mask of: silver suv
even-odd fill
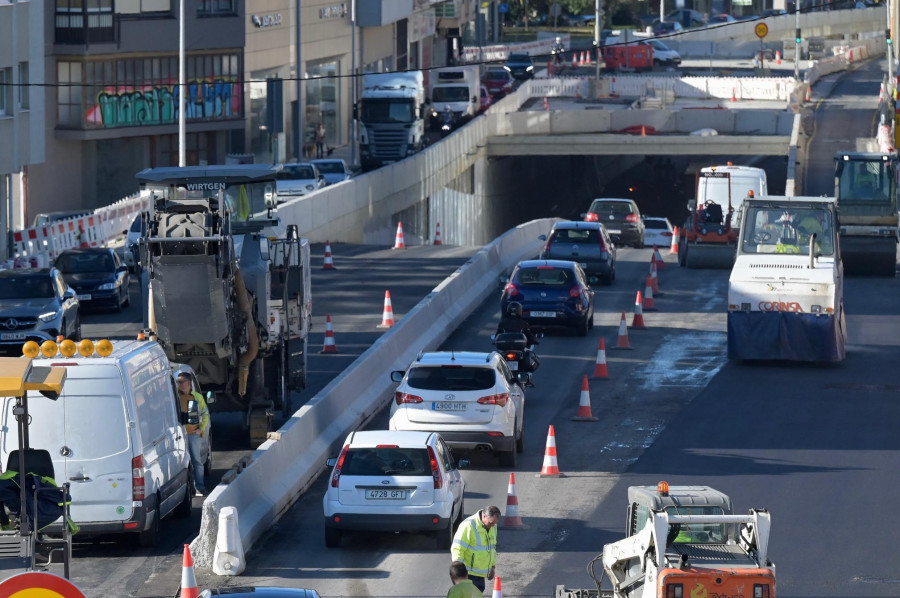
[[[80,339],[81,329],[78,300],[75,291],[70,288],[56,268],[35,268],[31,269],[12,269],[0,271],[0,349],[17,349],[30,340],[40,343],[46,340],[55,340],[58,335],[74,340]]]

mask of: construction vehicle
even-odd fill
[[[280,408],[286,419],[294,410],[290,391],[305,388],[307,371],[307,343],[311,314],[309,243],[299,237],[296,226],[288,225],[283,236],[276,235],[281,225],[275,214],[277,204],[276,179],[280,165],[249,164],[241,165],[152,168],[137,174],[143,190],[151,194],[151,211],[147,214],[146,235],[140,240],[145,326],[161,345],[170,361],[190,365],[204,389],[216,392],[211,411],[244,411],[252,447],[261,444],[270,430],[275,409]]]
[[[898,155],[894,153],[838,152],[835,158],[835,191],[840,219],[840,240],[844,264],[848,274],[872,274],[884,276],[894,276],[896,271],[898,235],[897,182],[898,170]]]
[[[737,238],[739,210],[744,197],[767,195],[767,178],[764,169],[746,166],[734,166],[730,162],[726,165],[702,168],[696,175],[696,199],[688,201],[689,216],[680,230],[679,243],[679,265],[691,268],[731,268],[734,262]]]
[[[421,71],[367,74],[363,76],[363,87],[358,108],[360,155],[361,167],[367,171],[403,159],[421,150],[425,144],[425,130],[426,101],[423,75]]]
[[[762,509],[752,509],[745,516],[734,513],[731,499],[725,494],[708,486],[671,486],[663,480],[656,486],[633,486],[628,489],[627,529],[625,539],[604,546],[603,552],[588,563],[588,571],[597,588],[572,590],[556,586],[555,598],[686,598],[690,596],[738,596],[761,598],[775,598],[775,566],[768,558],[768,543],[771,524],[769,512]],[[602,573],[597,577],[593,568],[598,561],[602,563]],[[602,589],[604,575],[612,583],[612,589]]]
[[[843,270],[837,232],[836,198],[769,196],[743,200],[740,237],[735,263],[729,279],[727,323],[728,357],[733,360],[780,360],[822,362],[840,362],[846,357],[846,327],[843,303]]]

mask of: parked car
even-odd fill
[[[455,449],[464,450],[489,451],[497,455],[501,466],[515,468],[518,454],[524,451],[524,386],[528,374],[524,372],[514,374],[499,353],[447,351],[420,354],[405,372],[397,371],[391,373],[391,380],[399,382],[390,411],[389,430],[411,430],[439,432],[448,445]]]
[[[647,245],[655,245],[660,248],[667,248],[671,246],[674,229],[668,218],[662,217],[643,217],[645,227],[644,242]]]
[[[672,49],[660,40],[656,39],[648,39],[643,42],[653,47],[653,61],[655,65],[677,66],[681,64],[682,58],[678,52]]]
[[[520,303],[523,309],[522,317],[532,325],[545,326],[564,326],[573,327],[578,335],[585,336],[593,326],[594,318],[594,293],[581,266],[574,262],[558,260],[526,260],[518,263],[507,281],[501,279],[505,284],[501,297],[501,313],[505,313],[509,303],[514,301]]]
[[[11,269],[0,271],[0,348],[20,354],[22,345],[30,340],[40,343],[46,340],[55,340],[59,334],[74,340],[81,339],[81,326],[78,301],[75,291],[68,286],[59,270],[55,268],[35,268],[31,269]]]
[[[352,172],[347,164],[345,160],[337,158],[312,159],[311,162],[319,171],[323,175],[326,185],[332,185],[352,178]]]
[[[540,259],[572,260],[578,263],[586,273],[589,283],[601,281],[606,285],[612,284],[616,271],[616,249],[603,224],[599,222],[564,221],[555,223],[548,235],[540,235],[540,239],[546,242],[540,254]]]
[[[128,268],[113,248],[76,248],[64,251],[55,259],[55,264],[70,287],[74,290],[81,305],[87,307],[106,307],[118,311],[130,304],[130,279]]]
[[[666,15],[665,20],[668,21],[673,20],[681,24],[684,28],[701,27],[707,24],[706,19],[703,14],[696,10],[692,9],[682,8],[671,12]]]
[[[57,211],[37,214],[34,219],[33,223],[33,227],[42,226],[57,221],[89,215],[93,213],[91,210],[83,210]]]
[[[645,228],[638,205],[632,199],[608,198],[598,198],[593,201],[587,212],[583,216],[584,220],[590,222],[602,222],[606,225],[608,233],[618,245],[630,245],[641,249],[644,245],[644,232]]]
[[[651,34],[654,36],[661,36],[677,34],[684,30],[683,26],[678,21],[660,21],[656,20],[651,27]]]
[[[534,65],[531,57],[526,53],[510,53],[504,66],[509,71],[513,78],[518,79],[531,79],[534,75]]]
[[[767,9],[762,11],[762,17],[766,18],[767,17],[772,17],[784,15],[789,14],[783,9]]]
[[[326,464],[332,468],[329,485],[323,498],[325,545],[330,548],[338,547],[344,531],[359,530],[382,532],[427,532],[433,534],[440,549],[449,549],[455,530],[464,517],[465,480],[458,471],[469,463],[464,460],[457,461],[440,434],[430,431],[392,430],[353,431],[348,435],[338,457],[327,460]],[[440,404],[457,405],[441,396]],[[435,408],[434,415],[440,417],[449,415]],[[425,404],[427,409],[433,409],[430,401]]]
[[[493,98],[502,98],[513,90],[515,80],[510,71],[504,68],[490,68],[482,76],[481,81]]]
[[[283,165],[282,169],[276,176],[276,191],[279,198],[283,197],[302,196],[322,188],[326,185],[325,178],[313,163],[290,163]]]
[[[710,25],[728,23],[732,23],[738,21],[734,17],[728,14],[716,14],[718,15],[713,15],[709,18],[708,23]]]
[[[479,107],[478,114],[480,114],[487,110],[490,106],[492,102],[491,96],[484,84],[480,84],[480,102]]]

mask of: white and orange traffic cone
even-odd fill
[[[655,311],[656,309],[653,294],[651,275],[650,277],[649,273],[646,277],[645,287],[643,299],[643,310],[650,311]]]
[[[636,296],[633,319],[631,327],[634,329],[646,329],[645,323],[643,318],[642,303],[642,294],[640,290],[638,290]]]
[[[631,349],[631,348],[628,336],[625,312],[623,310],[621,317],[615,349]]]
[[[494,581],[494,585],[492,594],[492,598],[503,598],[502,593],[502,587],[501,580],[500,576],[495,576]]]
[[[598,421],[598,418],[592,416],[589,392],[588,376],[584,375],[582,385],[579,402],[579,407],[576,416],[571,419],[574,421],[578,421],[582,422],[589,421]]]
[[[680,230],[676,225],[673,229],[673,235],[672,242],[670,246],[670,255],[677,255],[679,252],[679,242]]]
[[[329,241],[326,241],[324,257],[324,260],[322,268],[324,270],[332,270],[336,269],[334,265],[333,260],[332,253]]]
[[[402,226],[402,221],[400,221],[397,228],[395,240],[395,244],[392,249],[406,249]]]
[[[545,454],[540,477],[563,477],[558,468],[554,426],[550,424],[545,450]]]
[[[500,523],[500,529],[518,529],[523,530],[529,528],[524,523],[518,511],[518,500],[515,487],[515,475],[511,472],[509,478],[506,513]]]
[[[811,86],[808,85],[806,89],[805,97],[804,101],[807,103],[811,102]]]
[[[389,290],[386,290],[385,294],[382,323],[377,328],[389,328],[393,326],[395,322],[394,319],[390,294]]]
[[[780,65],[782,61],[781,58],[781,52],[778,50],[776,50],[775,55],[775,63],[776,65]]]
[[[433,245],[442,245],[441,226],[439,222],[436,223],[435,235]]]
[[[572,67],[578,67],[577,53],[573,52],[572,61]]]
[[[547,111],[549,110],[549,101],[547,96],[544,96],[543,101],[544,110]]]
[[[596,379],[609,379],[606,357],[605,341],[602,336],[599,342],[596,362],[593,377]]]
[[[323,348],[321,353],[338,353],[338,349],[336,345],[334,335],[331,316],[327,313],[326,315],[325,335]]]
[[[658,282],[657,265],[655,261],[651,260],[649,272],[650,279],[651,283],[651,287],[655,296],[659,296],[663,294],[659,290]]]
[[[183,561],[183,568],[182,573],[180,598],[198,598],[199,594],[199,588],[196,579],[191,552],[188,544],[184,544]]]
[[[658,270],[665,269],[666,265],[662,257],[658,246],[655,243],[653,246],[653,259],[656,263]]]
[[[737,101],[736,92],[735,88],[733,88],[732,91],[731,102],[735,102]]]

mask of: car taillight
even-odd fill
[[[507,297],[513,297],[519,294],[516,286],[512,283],[508,283],[504,288],[504,292]]]
[[[666,237],[672,237],[674,233],[667,231],[661,233],[661,236]]]
[[[599,221],[599,215],[596,213],[588,212],[585,216],[584,220],[588,222],[595,222]]]
[[[582,289],[579,284],[578,286],[577,284],[573,286],[570,289],[569,293],[570,297],[576,298],[579,297],[582,293]]]
[[[442,488],[443,484],[442,476],[435,453],[432,447],[428,446],[428,452],[434,483],[434,489],[438,489]]]
[[[505,354],[505,359],[510,361],[519,359],[519,355],[517,353],[513,352],[509,352]]]
[[[639,222],[639,218],[637,214],[632,214],[626,215],[625,221],[631,223],[635,223]]]
[[[132,493],[134,501],[143,501],[145,497],[145,486],[143,456],[137,456],[132,459]]]
[[[423,399],[419,396],[414,395],[396,390],[395,395],[395,400],[396,404],[400,405],[406,403],[415,404],[422,403]]]
[[[345,445],[342,450],[336,463],[332,474],[331,481],[331,487],[338,488],[339,486],[339,480],[346,457],[349,447],[348,445]]]
[[[477,401],[478,404],[487,405],[496,405],[504,407],[509,399],[509,393],[500,393],[498,394],[490,395],[479,398]]]

